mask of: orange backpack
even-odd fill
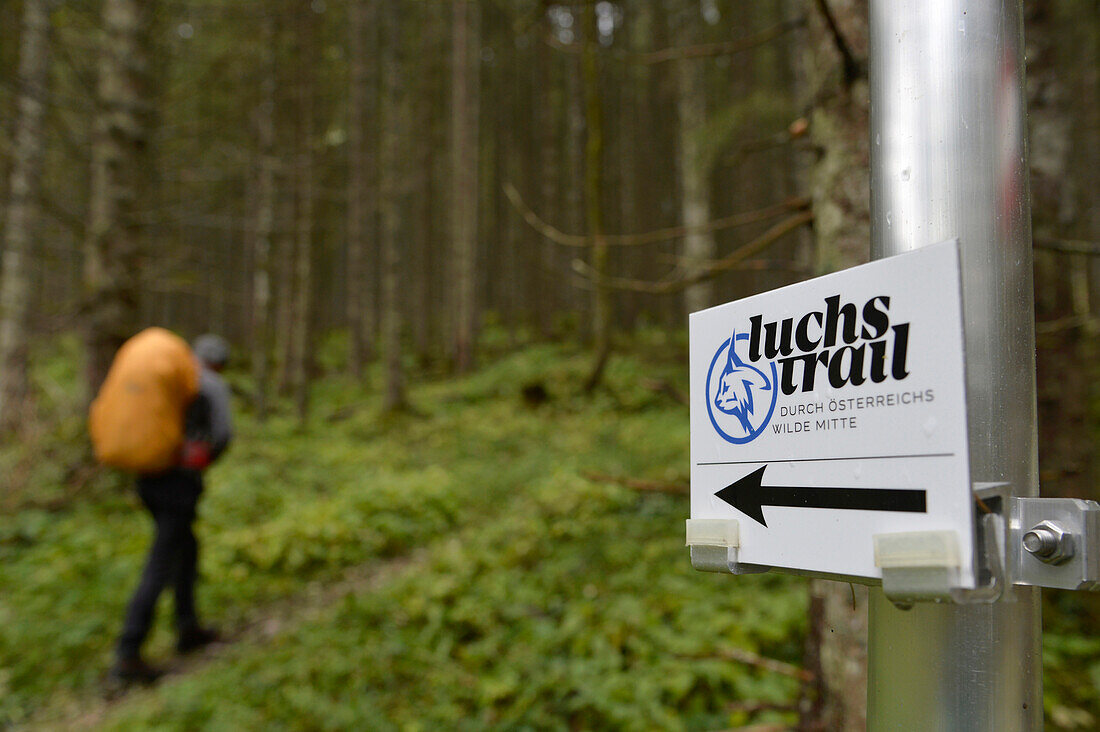
[[[97,459],[106,465],[140,473],[160,473],[176,464],[184,436],[185,412],[199,390],[199,367],[186,341],[163,328],[149,328],[132,337],[118,351],[89,413],[89,431]]]

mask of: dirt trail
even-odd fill
[[[100,724],[113,709],[130,701],[147,697],[159,687],[170,685],[245,647],[255,648],[268,644],[282,634],[319,617],[328,608],[348,596],[376,590],[405,572],[426,563],[430,549],[426,547],[409,554],[386,560],[377,560],[348,568],[334,581],[310,583],[299,593],[256,609],[245,623],[233,628],[224,629],[228,637],[227,643],[219,643],[192,655],[175,659],[168,667],[167,674],[152,687],[135,687],[109,698],[101,685],[96,693],[86,693],[66,703],[63,708],[46,708],[32,717],[24,728],[30,730],[90,730]]]

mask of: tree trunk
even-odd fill
[[[870,213],[868,136],[869,132],[869,95],[866,79],[861,77],[848,82],[846,64],[837,50],[837,42],[819,12],[810,16],[810,47],[805,51],[808,79],[815,103],[811,113],[810,128],[811,140],[819,155],[812,168],[810,183],[817,250],[815,269],[822,274],[839,270],[867,261],[869,254]],[[828,5],[846,45],[859,63],[866,58],[867,38],[867,0],[830,0]]]
[[[597,57],[598,33],[596,14],[596,0],[586,0],[582,17],[583,39],[582,73],[585,102],[586,141],[585,156],[585,191],[588,234],[596,239],[591,254],[591,266],[595,280],[593,300],[593,339],[595,362],[585,385],[585,391],[590,392],[600,384],[611,349],[612,298],[610,288],[602,281],[608,274],[609,248],[603,238],[603,130],[603,114]]]
[[[270,349],[271,279],[270,265],[276,200],[275,169],[277,164],[275,149],[276,32],[274,14],[264,16],[261,29],[262,35],[261,62],[262,66],[261,97],[254,118],[259,149],[255,234],[253,240],[253,306],[252,371],[255,384],[254,405],[256,416],[261,421],[266,420],[268,405]]]
[[[295,172],[297,199],[296,220],[296,254],[294,266],[294,296],[291,321],[292,336],[291,382],[298,419],[303,424],[307,419],[310,372],[312,357],[312,262],[314,254],[314,154],[313,147],[315,102],[314,93],[315,36],[318,22],[315,14],[310,6],[305,6],[301,13],[297,31],[300,35],[297,100],[299,117],[298,150]]]
[[[349,9],[349,128],[348,135],[349,157],[347,242],[347,316],[349,345],[348,370],[356,378],[362,378],[365,363],[370,357],[371,340],[367,335],[368,310],[371,306],[367,250],[373,216],[373,192],[369,190],[371,170],[375,167],[372,159],[373,145],[366,133],[376,112],[376,90],[372,87],[371,56],[377,45],[377,18],[378,6],[376,0],[353,0]]]
[[[570,56],[566,59],[565,84],[565,158],[563,168],[563,198],[564,218],[567,223],[567,230],[572,233],[583,233],[585,225],[584,188],[585,154],[584,141],[585,118],[584,113],[584,90],[581,78],[581,62],[579,57]],[[574,312],[578,320],[577,330],[585,340],[590,333],[590,318],[584,317],[588,303],[585,291],[578,285],[579,277],[572,274],[572,286],[566,291],[566,306]],[[571,254],[566,252],[567,261]]]
[[[275,274],[277,279],[275,311],[274,355],[276,392],[282,396],[287,395],[290,388],[293,356],[293,341],[294,263],[296,259],[296,216],[297,198],[295,188],[293,150],[296,143],[293,138],[283,147],[291,151],[291,164],[283,177],[283,209],[278,218],[277,235],[275,239],[277,252]],[[297,122],[288,124],[292,131]]]
[[[403,201],[402,174],[404,158],[401,134],[405,128],[407,100],[402,88],[403,83],[400,51],[401,39],[401,9],[394,3],[384,3],[381,10],[382,46],[381,66],[382,82],[382,124],[379,179],[381,216],[382,290],[381,314],[385,377],[383,410],[387,412],[400,411],[406,403],[401,347],[402,318],[398,284],[400,269],[401,210]]]
[[[1071,2],[1063,4],[1063,12],[1072,19],[1074,43],[1067,48],[1074,58],[1064,60],[1064,64],[1077,70],[1072,106],[1074,122],[1071,143],[1075,171],[1073,177],[1077,180],[1076,193],[1078,214],[1076,224],[1071,230],[1080,238],[1100,242],[1100,167],[1096,164],[1100,157],[1100,20],[1096,3],[1092,2],[1093,11],[1087,21],[1081,22],[1078,10],[1083,7]],[[1092,257],[1089,267],[1089,278],[1092,291],[1090,301],[1092,315],[1100,318],[1100,257]]]
[[[702,62],[692,59],[677,60],[677,105],[679,128],[679,165],[681,176],[681,205],[683,226],[691,228],[701,227],[711,219],[711,207],[708,174],[697,137],[706,121],[706,90],[704,82]],[[693,231],[683,239],[684,275],[689,278],[698,275],[702,268],[717,255],[714,233]],[[685,312],[691,313],[714,305],[712,282],[708,280],[690,286],[684,291]],[[682,34],[681,43],[686,46],[691,41]]]
[[[532,117],[534,133],[534,148],[532,158],[539,210],[550,220],[557,220],[557,160],[560,153],[558,147],[557,106],[558,90],[555,86],[554,61],[555,51],[543,42],[536,45]],[[538,273],[541,295],[538,324],[540,337],[546,339],[553,335],[554,319],[560,308],[560,276],[557,264],[560,254],[556,245],[539,236],[535,242],[539,252]],[[545,13],[539,24],[539,33],[550,33]]]
[[[466,0],[455,0],[453,7],[451,88],[452,206],[451,218],[453,249],[453,347],[454,368],[460,373],[468,371],[474,364],[474,344],[477,328],[477,296],[475,282],[478,225],[477,214],[479,186],[478,177],[479,69],[476,51],[479,47],[479,15],[476,3],[472,5]]]
[[[420,130],[420,140],[413,157],[408,162],[412,190],[410,246],[406,247],[408,282],[406,289],[406,310],[416,362],[422,365],[430,364],[437,349],[437,335],[434,323],[438,309],[434,307],[432,281],[436,227],[435,219],[437,191],[435,151],[447,143],[436,140],[440,129],[436,119],[443,111],[438,101],[445,87],[439,75],[441,65],[436,55],[444,44],[447,8],[429,2],[419,7],[416,20],[419,30],[416,46],[419,50],[409,112],[415,129]]]
[[[38,204],[43,154],[43,119],[48,97],[50,37],[49,0],[24,0],[22,32],[18,75],[19,91],[7,215],[4,222],[4,242],[0,288],[0,435],[18,427],[28,383],[28,345],[27,322],[32,288],[28,263],[37,227]]]
[[[824,274],[868,261],[870,230],[868,85],[864,77],[853,76],[821,11],[811,14],[806,45],[803,50],[803,71],[813,103],[810,133],[818,155],[809,173],[809,186],[813,205],[817,271]],[[803,728],[834,731],[863,730],[866,726],[866,697],[867,589],[863,586],[815,579],[811,584],[808,665],[817,678],[818,698],[803,718]],[[857,60],[867,58],[867,0],[830,0],[827,6],[831,11],[844,43]]]
[[[155,3],[136,0],[104,0],[102,15],[105,39],[99,54],[97,90],[98,108],[92,154],[91,193],[85,250],[86,336],[87,354],[86,381],[89,394],[95,394],[104,378],[117,348],[133,333],[138,324],[140,285],[139,260],[142,230],[139,220],[142,175],[148,164],[147,146],[152,117],[149,102],[148,36]]]

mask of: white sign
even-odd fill
[[[959,587],[973,587],[973,500],[969,475],[960,268],[957,242],[946,242],[691,314],[690,319],[691,519],[736,519],[739,524],[738,562],[815,573],[870,578],[883,576],[875,563],[873,535],[909,532],[953,532],[958,536]]]

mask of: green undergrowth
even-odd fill
[[[805,632],[805,582],[776,574],[734,579],[691,571],[682,537],[687,497],[638,493],[603,475],[672,483],[687,481],[687,408],[669,396],[685,389],[684,345],[655,331],[636,336],[608,365],[606,388],[581,395],[589,355],[565,346],[536,344],[505,354],[459,380],[420,375],[410,393],[410,412],[382,416],[373,372],[363,385],[332,373],[315,382],[310,421],[301,426],[284,403],[261,425],[238,403],[238,439],[224,460],[211,471],[197,526],[203,550],[200,606],[205,616],[241,639],[153,688],[105,705],[102,684],[126,601],[138,578],[152,528],[123,475],[73,473],[84,448],[73,342],[65,341],[38,361],[38,429],[20,445],[0,446],[0,470],[17,469],[19,485],[0,506],[0,728],[25,724],[65,728],[79,718],[112,729],[724,729],[744,724],[793,723],[799,684],[789,677],[721,657],[732,648],[798,665]],[[1100,649],[1090,635],[1096,605],[1064,593],[1049,595],[1045,615],[1045,703],[1048,729],[1093,729],[1100,702]],[[147,652],[155,662],[171,658],[170,598],[164,598]],[[781,709],[751,714],[729,708],[735,701]],[[247,376],[229,374],[239,391],[248,391]],[[249,631],[278,616],[272,632]]]
[[[525,485],[493,519],[435,542],[424,558],[378,589],[350,595],[264,647],[242,648],[195,676],[161,688],[110,716],[107,729],[216,727],[316,729],[716,729],[744,720],[725,709],[738,698],[788,704],[799,691],[793,679],[718,658],[722,648],[736,647],[797,663],[805,605],[801,583],[786,577],[757,577],[740,583],[690,570],[681,538],[684,499],[639,495],[621,487],[587,481],[561,466]],[[223,687],[236,689],[230,698],[217,694]]]
[[[426,547],[428,565],[415,565],[376,592],[347,598],[339,612],[361,614],[373,640],[347,615],[307,624],[271,646],[231,647],[230,659],[163,686],[165,703],[187,703],[186,689],[205,680],[243,690],[253,688],[251,664],[286,670],[273,693],[286,693],[299,701],[280,705],[264,695],[235,694],[234,713],[293,726],[295,719],[320,719],[343,702],[324,696],[322,672],[362,664],[385,676],[387,666],[351,653],[388,654],[393,678],[416,677],[412,667],[447,644],[468,655],[494,642],[536,655],[490,654],[498,686],[537,656],[572,674],[605,676],[616,663],[665,679],[650,667],[659,647],[633,640],[649,650],[628,663],[620,658],[628,631],[686,611],[670,590],[691,577],[681,540],[687,500],[643,496],[584,478],[593,473],[685,482],[687,470],[686,410],[645,380],[683,381],[679,358],[655,358],[663,344],[639,342],[633,355],[619,356],[609,365],[607,387],[588,397],[579,393],[590,359],[572,348],[538,344],[501,358],[463,379],[426,382],[410,391],[410,413],[383,416],[373,390],[333,375],[314,388],[311,420],[303,427],[285,406],[261,426],[240,407],[237,441],[223,462],[211,470],[197,525],[203,551],[200,608],[229,631],[263,621],[266,606],[309,595],[350,568],[385,563]],[[99,697],[126,600],[136,584],[152,527],[123,476],[98,475],[76,492],[62,484],[66,476],[27,460],[26,451],[56,441],[69,441],[57,450],[77,457],[83,448],[76,395],[66,395],[80,370],[66,367],[74,349],[64,346],[43,365],[57,398],[39,407],[48,415],[73,410],[63,431],[43,431],[25,444],[0,447],[0,459],[30,466],[17,508],[0,516],[0,725],[64,719]],[[359,701],[337,716],[403,721],[460,719],[481,707],[463,691],[481,671],[464,656],[440,672],[456,687],[438,691],[440,708],[411,704],[392,681],[372,686],[376,707],[370,714]],[[683,680],[660,702],[668,719],[681,702],[715,711],[710,680]],[[533,687],[523,695],[533,720],[566,717],[585,706],[572,700],[558,706]],[[165,597],[147,650],[154,661],[171,656],[170,598]],[[477,699],[496,699],[477,714],[524,716],[505,691],[481,690]],[[160,723],[197,716],[220,725],[223,696],[212,692],[208,707],[166,714]],[[439,614],[456,611],[481,619],[479,643],[470,643],[460,617],[451,628]],[[792,656],[800,613],[785,611],[781,646]],[[570,657],[570,647],[592,643],[592,666]],[[298,708],[304,695],[318,697],[313,717]],[[539,385],[546,398],[525,401],[524,387]],[[300,688],[300,672],[318,676],[318,687]],[[795,584],[780,603],[802,604]],[[704,578],[695,592],[714,593],[713,578]],[[599,712],[580,712],[578,719],[602,720]],[[789,696],[791,689],[781,684],[770,693]],[[713,612],[732,617],[722,600]],[[409,652],[393,653],[394,643],[406,644]],[[242,375],[229,375],[238,386],[247,386]],[[605,638],[606,624],[622,626]],[[521,605],[497,602],[516,595]],[[386,624],[406,616],[402,628]]]

